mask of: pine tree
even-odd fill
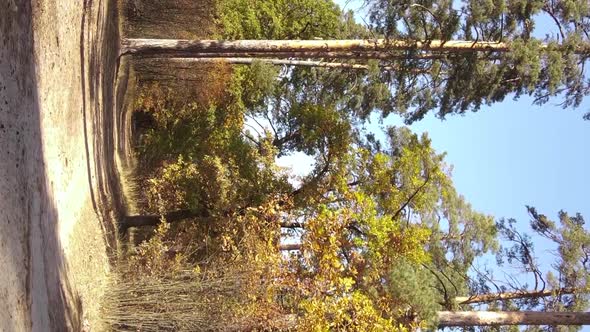
[[[590,89],[584,77],[584,65],[589,56],[590,5],[585,1],[518,1],[507,4],[500,0],[480,3],[466,2],[457,10],[451,1],[428,1],[420,5],[405,1],[369,1],[369,12],[374,34],[385,39],[373,40],[292,41],[288,40],[246,40],[231,42],[204,40],[152,40],[130,39],[123,42],[122,53],[155,56],[218,57],[267,57],[310,58],[365,57],[386,60],[397,69],[382,71],[379,78],[391,92],[386,109],[402,114],[408,123],[418,120],[433,109],[441,119],[448,114],[477,110],[483,105],[501,101],[509,95],[532,95],[539,104],[547,102],[551,97],[563,96],[563,107],[578,106]],[[532,37],[535,30],[535,17],[542,14],[552,17],[559,32],[542,40]]]

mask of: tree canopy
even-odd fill
[[[434,59],[420,59],[424,53],[419,50],[405,52],[400,68],[419,68],[428,74],[413,75],[402,72],[384,79],[395,85],[395,100],[402,101],[397,110],[410,122],[420,119],[432,109],[441,119],[448,114],[479,110],[481,106],[501,101],[510,96],[532,95],[539,104],[548,102],[551,97],[563,97],[562,107],[578,106],[590,90],[584,67],[589,57],[588,46],[590,42],[590,5],[585,0],[575,1],[425,1],[415,4],[410,1],[366,1],[372,30],[389,39],[399,39],[428,41],[437,39],[445,41],[456,40],[503,42],[510,44],[511,51],[506,53],[490,52],[432,52]],[[544,19],[551,23],[539,23]]]
[[[218,32],[225,39],[303,39],[380,38],[421,42],[458,40],[508,42],[510,52],[471,49],[462,52],[414,48],[388,52],[384,59],[352,59],[348,63],[363,63],[363,70],[293,66],[277,67],[263,61],[232,67],[221,61],[202,67],[201,74],[180,76],[191,67],[168,67],[151,60],[137,60],[140,88],[133,107],[147,116],[149,125],[139,135],[138,153],[142,166],[143,213],[164,217],[150,239],[140,246],[130,265],[146,274],[170,276],[178,266],[189,266],[200,279],[212,265],[248,267],[251,279],[245,292],[257,289],[239,305],[265,307],[256,320],[279,320],[292,313],[300,330],[402,331],[436,326],[437,311],[471,310],[482,303],[490,310],[582,311],[588,307],[588,261],[590,238],[582,217],[561,212],[557,224],[529,206],[532,231],[557,245],[556,264],[547,271],[538,265],[532,241],[512,219],[499,219],[477,212],[455,188],[444,155],[434,150],[427,135],[418,136],[405,127],[388,127],[381,137],[366,128],[373,115],[400,114],[409,124],[434,111],[439,117],[474,110],[510,96],[533,95],[539,104],[561,95],[564,107],[577,106],[590,89],[583,67],[590,54],[581,52],[590,40],[590,5],[583,1],[424,1],[366,0],[370,26],[357,25],[351,12],[344,13],[331,1],[284,1],[224,0],[216,3]],[[514,264],[531,274],[533,284],[498,284],[487,271],[477,270],[474,264],[488,254],[497,254],[499,264]],[[276,164],[276,159],[297,152],[313,157],[313,170],[296,182],[288,181],[288,173]],[[534,26],[540,14],[550,17],[560,32],[538,40]],[[171,210],[185,211],[188,219],[172,225],[165,220]],[[284,241],[296,241],[290,254],[279,252]],[[162,77],[187,81],[183,88],[165,83]],[[263,296],[255,284],[264,285]]]

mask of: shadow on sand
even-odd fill
[[[128,143],[126,115],[122,106],[126,91],[128,66],[125,61],[121,66],[119,55],[119,27],[117,2],[113,0],[86,0],[80,39],[81,77],[87,77],[87,82],[82,79],[84,130],[86,145],[88,179],[93,207],[101,220],[101,225],[111,264],[115,263],[118,253],[118,221],[126,214],[121,183],[121,176],[115,160],[117,154],[122,160],[131,152],[127,150]],[[92,6],[99,6],[97,17],[89,17],[88,13],[93,13]],[[92,24],[98,27],[93,29]]]
[[[0,97],[3,107],[0,111],[0,151],[2,155],[0,163],[0,220],[0,232],[2,272],[0,303],[0,330],[4,328],[9,331],[33,330],[38,331],[47,330],[56,331],[81,330],[82,302],[73,289],[69,278],[58,231],[59,214],[54,204],[54,200],[48,188],[48,178],[43,156],[43,146],[38,83],[36,79],[37,68],[35,63],[32,13],[31,2],[25,1],[16,6],[8,10],[0,15],[0,33],[2,44],[0,48],[0,87],[4,92]]]

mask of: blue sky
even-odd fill
[[[542,106],[533,106],[531,98],[524,97],[517,101],[511,99],[483,108],[478,113],[468,113],[463,116],[449,116],[445,122],[430,116],[410,127],[416,133],[428,132],[437,151],[447,151],[446,162],[453,165],[453,179],[458,192],[462,193],[476,210],[495,216],[517,219],[525,230],[529,220],[525,205],[535,206],[539,212],[555,220],[558,212],[562,209],[572,214],[580,211],[590,224],[590,122],[582,119],[583,114],[590,111],[590,98],[586,99],[579,109],[563,109],[555,105],[559,99]],[[302,174],[309,170],[310,159],[302,154],[281,158],[280,163],[284,165],[292,165],[295,173]],[[553,259],[548,244],[536,238],[536,254],[547,268]],[[336,0],[341,6],[348,2],[347,9],[357,9],[359,1]],[[384,125],[401,125],[400,118],[391,117],[384,120]],[[377,129],[378,124],[372,126]]]
[[[537,207],[539,211],[553,218],[561,208],[571,213],[578,212],[590,217],[590,173],[588,169],[590,162],[590,122],[582,120],[582,110],[565,110],[553,105],[533,106],[530,98],[523,98],[517,101],[510,100],[484,108],[476,113],[469,113],[464,116],[449,116],[444,122],[431,116],[411,127],[414,132],[428,132],[436,149],[447,152],[447,162],[454,165],[453,176],[456,187],[478,210],[500,217],[513,217],[524,221],[528,220],[525,205],[529,204]],[[582,108],[590,111],[590,102],[586,100]],[[397,123],[391,120],[384,123]]]

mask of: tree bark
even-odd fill
[[[267,58],[271,57],[274,59],[293,58],[314,59],[368,59],[387,60],[406,59],[407,56],[380,51],[369,51],[344,52],[339,52],[249,52],[206,52],[190,53],[186,52],[170,53],[161,53],[139,54],[143,58],[233,58]],[[412,59],[442,59],[454,55],[450,53],[439,53],[437,54],[415,54]],[[487,56],[483,58],[492,60],[498,58]]]
[[[305,228],[305,224],[300,222],[285,222],[281,224],[282,229],[283,228],[300,229]]]
[[[266,57],[274,57],[274,53],[290,53],[294,57],[307,52],[376,52],[380,54],[395,51],[417,50],[431,52],[510,52],[510,44],[502,42],[496,42],[453,40],[449,41],[435,40],[428,41],[406,40],[386,40],[382,39],[372,40],[239,40],[235,41],[215,40],[150,39],[123,39],[120,55],[129,54],[148,56],[189,56],[202,53],[216,54],[233,53],[232,58],[239,54],[254,54],[259,53],[266,54]],[[586,54],[590,53],[590,45],[582,45],[575,52]],[[542,49],[548,45],[542,45]]]
[[[556,296],[562,294],[567,294],[582,293],[587,291],[574,288],[562,288],[554,290],[530,291],[509,292],[501,293],[496,293],[476,295],[471,296],[467,297],[456,297],[455,299],[458,304],[467,304],[484,303],[496,301],[517,299],[532,298],[538,298],[543,297]]]
[[[439,327],[444,327],[489,326],[512,325],[590,325],[590,312],[533,312],[529,311],[515,312],[468,311],[460,312],[442,311],[437,313],[439,323]]]
[[[279,250],[282,251],[301,251],[302,245],[300,244],[282,244],[280,245],[279,246]]]
[[[130,227],[135,227],[156,226],[161,222],[163,218],[169,223],[179,222],[191,218],[198,219],[198,222],[207,223],[212,221],[213,219],[207,211],[203,211],[187,209],[172,211],[162,215],[132,215],[123,217],[118,226],[123,229],[127,229]],[[286,222],[280,224],[281,228],[303,228],[303,223],[296,223]]]
[[[200,221],[204,222],[208,222],[212,219],[209,214],[205,212],[194,210],[186,209],[184,210],[180,210],[169,212],[163,215],[137,215],[125,216],[119,223],[119,228],[126,229],[132,227],[157,226],[161,222],[163,218],[169,223],[179,222],[191,218],[199,218]]]
[[[213,57],[209,58],[169,58],[170,63],[179,63],[191,65],[195,63],[206,63],[219,62],[233,64],[241,64],[250,65],[256,61],[260,61],[264,63],[275,65],[299,66],[332,68],[339,68],[352,69],[367,70],[370,66],[365,64],[334,62],[314,61],[282,59],[274,59],[262,58],[258,59],[252,58],[220,58]],[[395,70],[393,66],[386,65],[384,66],[379,66],[380,69],[387,70]]]
[[[416,49],[427,51],[459,51],[463,52],[484,51],[508,51],[509,47],[507,43],[495,42],[446,41],[434,40],[427,43],[420,41],[393,40],[389,41],[381,39],[375,40],[239,40],[235,41],[215,40],[150,39],[124,39],[122,43],[122,54],[175,54],[198,53],[224,53],[228,52],[245,53],[260,52],[264,53],[285,52],[299,53],[304,52],[345,52],[398,51]]]
[[[590,312],[533,312],[529,311],[517,312],[466,311],[456,312],[442,311],[437,313],[439,323],[438,328],[451,327],[497,326],[516,325],[562,325],[590,325]],[[292,329],[296,328],[296,315],[284,315],[282,321],[289,322],[288,327]]]

